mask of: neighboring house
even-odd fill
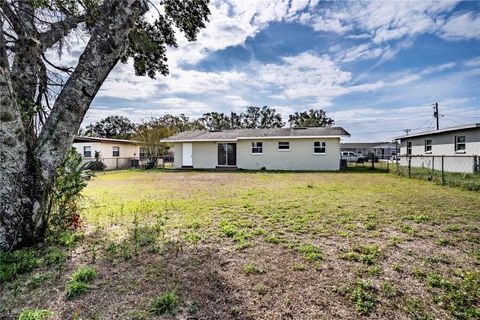
[[[471,172],[478,171],[478,164],[480,153],[480,123],[477,123],[423,132],[398,137],[395,139],[400,141],[400,154],[407,156],[402,158],[402,164],[405,165],[408,160],[409,156],[412,156],[410,161],[412,166],[429,168],[433,167],[439,169],[441,165],[441,156],[443,156],[444,166],[444,171],[457,172]],[[436,160],[432,160],[434,156],[438,156]],[[436,164],[431,162],[437,160]]]
[[[99,152],[99,160],[103,162],[106,166],[106,170],[128,168],[138,166],[140,160],[146,159],[146,149],[142,147],[141,143],[129,140],[103,138],[80,136],[75,136],[73,144],[78,153],[82,155],[84,161],[95,161],[95,153]]]
[[[389,159],[394,156],[398,153],[398,147],[396,143],[392,142],[376,142],[374,143],[342,143],[340,146],[342,152],[355,152],[357,155],[370,158],[373,154],[379,159]]]
[[[273,170],[340,170],[340,138],[351,136],[342,127],[320,127],[318,128],[298,128],[260,129],[247,129],[212,131],[187,131],[162,140],[174,144],[175,155],[174,160],[174,168],[197,168],[201,169],[222,168],[235,168],[256,170],[260,169]]]

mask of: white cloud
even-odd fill
[[[441,31],[441,37],[447,40],[453,40],[476,39],[480,39],[480,14],[471,12],[466,12],[464,13],[455,14],[448,19],[446,23],[442,26]]]

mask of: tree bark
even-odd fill
[[[128,35],[135,23],[148,9],[147,2],[143,0],[105,0],[102,7],[102,20],[98,22],[75,70],[66,83],[56,100],[45,124],[29,152],[29,144],[26,138],[26,131],[20,115],[20,107],[17,103],[12,86],[12,79],[6,54],[4,38],[1,34],[0,90],[2,107],[0,122],[1,126],[0,133],[1,160],[0,177],[2,184],[0,188],[0,250],[5,250],[34,243],[42,239],[45,228],[45,218],[48,195],[51,190],[57,169],[61,164],[71,145],[85,115],[98,90],[125,50],[128,43]],[[29,68],[21,64],[20,68]],[[27,62],[22,60],[22,64]]]

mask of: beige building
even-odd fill
[[[455,172],[462,172],[466,173],[479,171],[480,151],[480,123],[476,123],[437,130],[417,133],[403,136],[396,138],[400,143],[401,164],[406,165],[409,158],[413,167],[435,168],[439,169],[443,160],[444,171]]]
[[[107,170],[130,168],[138,166],[140,160],[145,158],[146,154],[145,150],[139,142],[127,140],[90,137],[78,136],[74,138],[73,147],[75,147],[78,153],[82,155],[84,162],[95,161],[95,155],[98,151],[99,158],[105,165]]]
[[[323,127],[321,128],[309,128],[249,129],[206,131],[187,131],[161,141],[173,143],[175,152],[174,159],[174,168],[194,168],[203,169],[226,168],[257,170],[263,169],[270,170],[340,170],[340,138],[350,136],[342,127]]]

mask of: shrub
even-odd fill
[[[175,291],[167,291],[162,294],[155,297],[150,307],[149,312],[155,315],[161,315],[167,313],[173,313],[176,309],[178,303],[178,299],[176,294]]]
[[[49,233],[55,235],[67,230],[77,229],[80,225],[78,202],[81,197],[81,192],[86,186],[88,181],[94,173],[86,169],[86,164],[82,164],[82,157],[76,152],[75,148],[72,148],[66,156],[62,164],[57,170],[55,182],[49,197],[49,203],[50,201],[47,224]]]
[[[51,312],[47,310],[43,310],[38,309],[34,310],[23,310],[20,314],[18,320],[44,320],[48,319],[51,315]]]

